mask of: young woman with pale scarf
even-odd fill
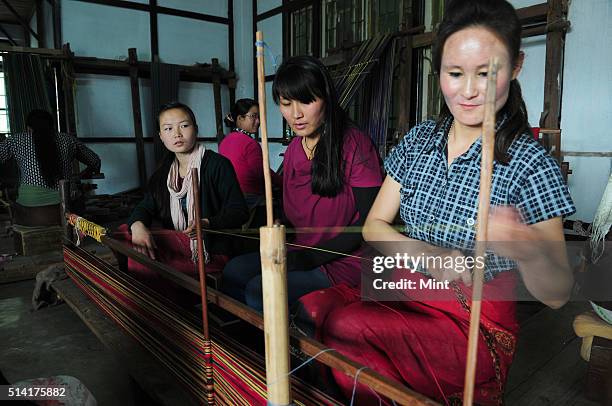
[[[198,128],[194,112],[185,104],[174,102],[161,107],[158,117],[159,136],[167,150],[167,154],[149,180],[148,189],[143,200],[136,206],[127,224],[120,229],[135,250],[172,267],[181,272],[196,276],[195,260],[197,256],[195,240],[190,237],[195,226],[194,192],[192,185],[191,168],[197,168],[199,173],[200,201],[203,227],[213,229],[226,229],[239,228],[248,218],[248,210],[231,163],[228,159],[206,148],[197,142]],[[207,272],[221,270],[232,254],[232,243],[227,237],[216,235],[209,235],[205,233],[204,237]],[[152,271],[132,260],[128,260],[127,269],[139,279],[165,294],[183,298],[183,292],[174,291]],[[154,222],[159,223],[163,229],[151,231],[151,227]]]

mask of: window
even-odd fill
[[[3,70],[0,70],[0,134],[10,133],[9,119],[8,116],[7,99],[6,94],[5,79]],[[2,65],[2,59],[0,56],[0,68]]]
[[[324,0],[324,18],[325,26],[323,31],[325,36],[324,43],[324,54],[327,55],[335,50],[339,48],[347,48],[358,44],[368,38],[367,32],[368,10],[369,0]]]
[[[400,29],[400,9],[402,1],[400,0],[372,0],[372,7],[373,32],[378,33],[386,33],[395,32]]]
[[[309,5],[308,7],[293,11],[290,16],[291,38],[291,43],[290,54],[294,56],[299,55],[312,55],[312,21],[313,7]]]

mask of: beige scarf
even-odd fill
[[[172,220],[175,230],[179,231],[183,231],[190,225],[195,223],[196,216],[195,207],[195,192],[192,187],[192,178],[191,169],[196,168],[199,175],[202,160],[205,153],[205,146],[196,144],[190,155],[188,164],[187,173],[179,190],[179,161],[175,158],[170,168],[167,180],[167,186],[170,196],[170,207]],[[190,245],[193,261],[197,262],[197,240],[191,240]],[[181,198],[187,198],[186,202],[188,218],[185,218],[181,205]],[[209,256],[205,246],[204,249],[205,262],[209,263]]]

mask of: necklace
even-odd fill
[[[306,139],[306,137],[303,137],[302,140],[303,145],[306,149],[307,151],[306,153],[308,160],[312,160],[314,156],[314,153],[318,144],[319,143],[315,143],[315,144],[311,149],[308,145]]]
[[[245,130],[241,128],[237,127],[233,129],[233,131],[238,132],[240,132],[253,138],[255,138],[256,134],[257,133],[252,133]]]

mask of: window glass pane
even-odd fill
[[[292,12],[291,17],[291,34],[292,38],[291,43],[291,55],[312,55],[312,6]]]
[[[7,108],[6,103],[6,97],[2,96],[0,96],[0,109],[5,109]]]
[[[0,132],[9,132],[8,119],[6,112],[0,112]]]

